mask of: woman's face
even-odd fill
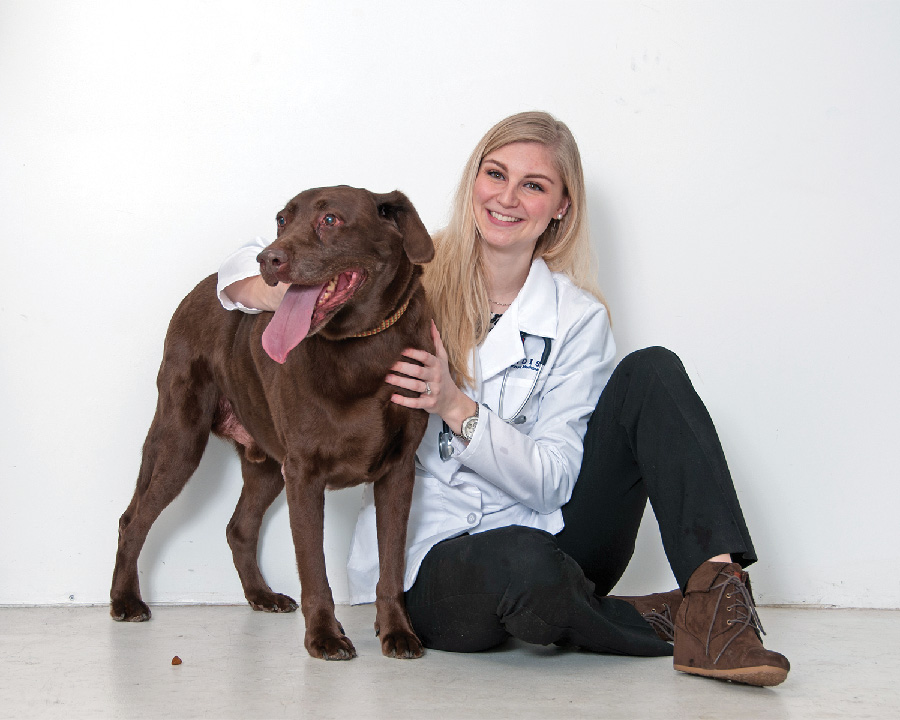
[[[531,254],[539,238],[551,220],[568,209],[569,200],[564,191],[564,184],[554,165],[551,154],[544,145],[536,142],[513,142],[486,155],[482,161],[473,187],[473,208],[476,224],[485,243],[497,249],[520,250]]]

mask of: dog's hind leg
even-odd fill
[[[119,539],[110,597],[111,601],[110,614],[117,621],[144,621],[150,618],[150,609],[141,598],[137,565],[139,556],[151,526],[163,510],[182,490],[199,464],[208,441],[217,399],[212,382],[196,383],[196,373],[192,373],[191,392],[184,394],[178,390],[185,385],[179,382],[160,383],[160,395],[155,415],[143,447],[142,461],[135,492],[129,505],[119,522]]]
[[[280,464],[270,458],[260,462],[249,460],[242,454],[241,459],[244,486],[233,515],[226,529],[226,535],[243,588],[246,599],[254,610],[270,612],[293,612],[299,605],[289,596],[273,592],[264,579],[259,568],[257,555],[259,535],[264,514],[285,486]]]

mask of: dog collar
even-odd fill
[[[409,299],[393,314],[376,327],[370,330],[350,336],[348,337],[357,338],[372,336],[385,330],[397,322],[404,313],[408,307],[410,301]]]

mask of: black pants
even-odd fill
[[[465,653],[492,648],[511,636],[533,643],[573,644],[588,650],[639,655],[671,655],[671,646],[661,640],[629,604],[604,597],[621,577],[634,552],[636,537],[648,497],[658,521],[664,549],[681,589],[699,564],[718,554],[730,553],[735,561],[749,566],[756,558],[714,426],[677,356],[662,348],[651,348],[630,354],[619,364],[602,394],[587,428],[583,464],[570,501],[562,508],[566,526],[557,536],[517,525],[451,539],[434,546],[424,560],[413,587],[405,595],[412,624],[427,647]]]

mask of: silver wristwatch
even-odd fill
[[[479,406],[476,404],[475,414],[463,420],[461,427],[461,432],[456,436],[463,438],[466,442],[470,442],[474,436],[478,422]]]

